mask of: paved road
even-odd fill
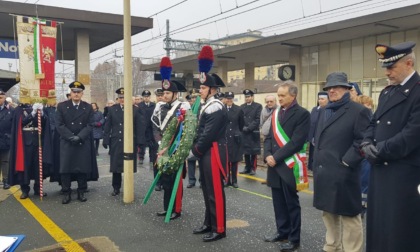
[[[153,174],[148,165],[148,161],[135,175],[135,202],[131,204],[123,204],[122,196],[112,197],[111,178],[108,172],[109,157],[103,148],[98,159],[101,177],[99,181],[89,183],[90,192],[86,194],[89,201],[82,203],[74,199],[69,205],[62,205],[59,184],[45,182],[45,190],[48,194],[42,202],[31,194],[30,200],[24,200],[35,204],[34,208],[39,208],[45,215],[51,219],[55,227],[43,227],[13,195],[5,195],[8,191],[0,190],[0,235],[13,234],[26,234],[26,238],[18,251],[24,251],[38,249],[65,241],[62,234],[68,235],[68,239],[75,241],[83,239],[92,240],[96,237],[104,239],[110,244],[97,249],[101,251],[170,251],[278,251],[277,244],[267,243],[262,240],[263,235],[275,233],[274,216],[270,190],[258,180],[266,177],[264,169],[259,169],[256,176],[257,180],[239,177],[239,189],[226,188],[228,229],[226,239],[211,243],[203,243],[200,235],[192,235],[192,229],[201,225],[204,217],[204,204],[201,189],[197,186],[190,189],[185,188],[187,179],[184,184],[183,217],[165,224],[162,217],[157,217],[155,213],[163,209],[162,192],[154,192],[147,205],[142,205],[142,201],[146,191],[151,184]],[[302,212],[301,252],[322,251],[325,230],[321,218],[321,213],[312,207],[312,195],[310,191],[300,193]]]

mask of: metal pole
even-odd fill
[[[135,159],[134,161],[133,148],[133,118],[132,95],[132,67],[131,36],[131,21],[130,0],[124,0],[124,95],[126,99],[124,99],[124,193],[123,199],[124,203],[132,203],[134,200],[134,191],[133,170]]]
[[[169,57],[170,57],[170,36],[169,31],[170,33],[169,26],[169,19],[167,19],[166,22],[166,56]]]

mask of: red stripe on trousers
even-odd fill
[[[220,172],[223,171],[223,167],[220,167],[220,159],[218,159],[219,155],[218,147],[216,142],[211,149],[211,166],[213,185],[214,195],[215,199],[216,221],[217,226],[216,231],[217,233],[221,233],[225,232],[225,225],[224,204],[221,179]]]
[[[183,186],[183,181],[182,177],[179,181],[179,184],[177,190],[175,204],[175,212],[177,213],[181,213],[182,209],[182,204]]]
[[[19,119],[17,129],[17,139],[16,156],[15,171],[19,172],[23,172],[25,168],[24,165],[24,152],[23,141],[22,122],[22,117],[19,117]]]

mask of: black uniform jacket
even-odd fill
[[[364,141],[370,141],[377,146],[379,153],[379,158],[376,163],[372,165],[369,185],[367,231],[367,244],[366,251],[383,251],[387,252],[396,251],[420,251],[420,244],[418,240],[420,233],[419,225],[420,221],[420,105],[420,77],[417,72],[389,98],[390,87],[385,88],[380,94],[378,107],[366,133]]]
[[[96,153],[93,143],[92,125],[93,123],[93,111],[92,107],[88,102],[80,101],[78,109],[74,108],[72,100],[68,100],[58,104],[56,115],[56,129],[60,136],[60,173],[91,173],[92,169],[97,170]],[[81,143],[75,144],[69,141],[69,138],[76,135],[82,139]]]
[[[110,172],[122,173],[124,170],[123,164],[124,156],[124,112],[120,104],[114,104],[113,106],[109,107],[108,112],[107,119],[105,123],[104,132],[103,144],[109,145],[111,162],[110,165]],[[134,172],[138,171],[137,170],[136,153],[137,153],[136,148],[140,141],[140,137],[138,133],[140,125],[140,114],[137,107],[133,106],[133,156],[133,164]]]
[[[281,125],[290,140],[288,143],[281,148],[275,140],[272,127],[270,127],[269,133],[264,141],[264,161],[267,156],[272,155],[276,162],[276,166],[267,168],[267,185],[274,188],[281,188],[280,179],[288,184],[292,188],[296,188],[296,182],[293,174],[293,170],[286,165],[284,161],[286,158],[290,157],[301,150],[306,141],[310,126],[310,115],[308,111],[297,104],[296,104],[286,112],[285,117]]]
[[[244,125],[244,116],[243,112],[239,106],[232,104],[232,106],[227,112],[228,118],[228,122],[227,126],[226,133],[228,148],[228,152],[229,162],[237,162],[242,161],[242,154],[243,156],[242,147],[242,129]]]
[[[240,107],[244,114],[244,129],[247,128],[247,130],[244,130],[242,135],[243,137],[243,154],[253,155],[260,154],[261,150],[260,139],[260,134],[259,127],[262,108],[262,105],[258,103],[253,102],[249,105],[243,103]]]

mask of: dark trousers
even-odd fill
[[[96,151],[96,155],[98,155],[99,146],[100,140],[101,139],[94,139],[94,142]]]
[[[149,148],[149,162],[155,163],[157,158],[157,156],[158,144],[153,140],[154,141],[149,141],[148,143],[140,145],[138,149],[138,156],[139,160],[144,160],[145,150],[147,148]]]
[[[222,233],[226,232],[226,201],[223,183],[223,177],[219,168],[216,164],[212,164],[211,159],[210,151],[200,159],[199,163],[199,167],[201,179],[201,184],[205,205],[205,214],[204,225],[211,227],[212,232]]]
[[[228,179],[227,178],[228,184],[238,183],[237,182],[237,178],[238,166],[238,162],[230,162],[228,163],[229,167],[228,174],[227,173]]]
[[[189,184],[194,185],[196,184],[196,178],[195,174],[196,170],[196,161],[195,159],[193,160],[188,160],[188,172]]]
[[[30,190],[30,181],[27,183],[23,181],[25,181],[24,177],[24,173],[22,172],[18,172],[17,176],[21,189],[22,193],[24,192],[28,194],[29,194]],[[40,183],[39,176],[35,178],[35,181],[33,189],[36,194],[39,194],[40,192]]]
[[[283,238],[286,238],[290,241],[294,243],[300,243],[301,221],[301,208],[299,202],[299,197],[296,190],[289,187],[285,182],[280,179],[281,188],[272,188],[272,197],[277,229],[278,234]]]
[[[78,189],[76,190],[84,192],[87,188],[87,174],[85,173],[62,173],[61,176],[61,180],[62,192],[66,193],[71,192],[71,180],[72,176],[77,178],[76,179],[78,184]]]
[[[168,175],[163,173],[160,179],[162,186],[164,190],[164,194],[163,201],[164,211],[167,211],[169,207],[170,200],[174,186],[175,181],[176,177],[176,173]],[[183,190],[182,179],[180,179],[177,194],[175,199],[174,206],[172,212],[181,213],[182,209],[182,202]]]
[[[120,190],[122,182],[122,173],[112,173],[112,187],[116,190]]]
[[[252,155],[246,154],[244,155],[245,161],[245,170],[248,172],[252,171],[256,171],[257,165],[257,155]]]

